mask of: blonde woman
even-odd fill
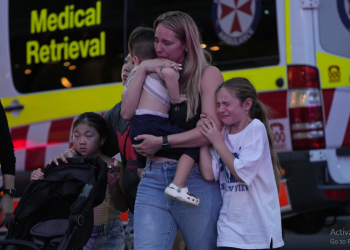
[[[143,61],[137,69],[134,77],[123,98],[121,114],[124,119],[133,119],[138,103],[134,101],[139,99],[146,75],[151,72],[161,73],[162,68],[174,67],[178,70],[183,67],[179,81],[181,95],[185,94],[188,102],[171,106],[169,113],[169,118],[173,124],[183,128],[188,131],[180,134],[158,137],[147,135],[140,135],[135,139],[144,141],[135,147],[138,152],[148,158],[145,168],[142,172],[135,205],[135,249],[171,249],[174,240],[178,229],[181,231],[186,244],[187,249],[216,249],[217,230],[216,226],[222,202],[218,183],[211,181],[207,182],[202,178],[197,163],[193,166],[185,184],[189,189],[198,190],[196,194],[200,197],[200,203],[198,207],[189,207],[176,200],[168,199],[164,194],[164,189],[173,182],[176,171],[178,160],[181,155],[177,152],[176,148],[188,148],[197,147],[208,144],[208,141],[195,126],[202,112],[213,118],[217,126],[221,128],[221,122],[216,115],[215,90],[223,81],[222,75],[218,69],[208,64],[206,52],[201,48],[200,35],[196,24],[188,14],[176,11],[164,13],[158,17],[154,23],[155,37],[155,42],[154,46],[158,59]]]

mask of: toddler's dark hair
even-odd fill
[[[137,56],[141,61],[149,59],[153,59],[157,57],[154,47],[155,35],[153,29],[148,27],[140,26],[136,28],[135,28],[130,35],[128,43],[128,47],[129,53],[133,56]]]

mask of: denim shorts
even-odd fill
[[[194,207],[186,205],[178,201],[167,198],[164,193],[166,187],[172,182],[175,175],[177,165],[177,161],[157,162],[147,160],[147,164],[141,175],[142,179],[138,187],[135,208],[134,233],[134,239],[135,249],[139,250],[148,249],[171,249],[178,230],[180,229],[188,250],[195,250],[199,249],[203,250],[216,249],[217,233],[217,223],[222,203],[222,199],[219,187],[219,183],[215,181],[205,181],[202,177],[197,164],[194,165],[186,182],[186,185],[192,193],[200,198],[200,203],[198,207]]]
[[[123,225],[119,217],[114,220],[102,225],[96,225],[93,227],[93,231],[90,238],[88,242],[83,249],[86,250],[95,250],[99,249],[114,250],[124,250],[124,244],[125,238]]]

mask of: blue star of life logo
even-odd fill
[[[350,0],[337,0],[337,7],[340,18],[342,21],[342,22],[348,31],[350,32]]]

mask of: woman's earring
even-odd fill
[[[246,112],[247,113],[248,113],[247,109]]]
[[[186,50],[185,48],[185,52],[188,52],[187,48]]]

